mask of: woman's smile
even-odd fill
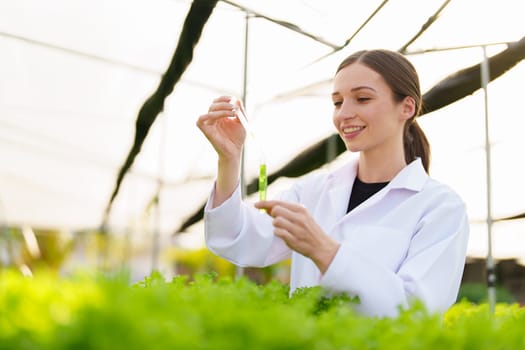
[[[367,126],[349,126],[342,128],[344,138],[347,139],[352,139],[358,136],[366,127]]]

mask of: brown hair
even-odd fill
[[[422,99],[418,75],[413,65],[402,55],[393,51],[379,49],[377,50],[367,50],[359,51],[355,53],[343,60],[337,69],[336,73],[347,66],[357,62],[367,66],[382,76],[393,92],[395,101],[400,102],[406,97],[409,96],[413,98],[415,102],[415,113],[405,124],[403,136],[403,142],[405,159],[408,164],[418,157],[420,157],[426,172],[429,173],[430,155],[430,145],[423,131],[417,123],[416,118],[420,113],[422,108]]]

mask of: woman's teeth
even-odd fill
[[[343,129],[343,132],[346,133],[350,133],[358,131],[364,129],[364,127],[362,126],[356,126],[352,127],[348,127]]]

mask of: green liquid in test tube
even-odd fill
[[[258,186],[259,196],[259,200],[266,200],[267,183],[267,179],[266,164],[260,164],[259,169],[259,179]]]

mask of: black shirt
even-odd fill
[[[365,183],[361,181],[356,177],[353,185],[349,202],[347,210],[347,213],[352,210],[367,199],[379,191],[390,182]]]

